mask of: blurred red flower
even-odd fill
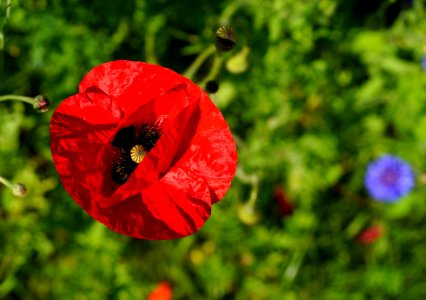
[[[165,282],[160,282],[155,288],[148,296],[147,300],[171,300],[172,298],[172,288],[169,283]]]
[[[294,207],[293,205],[288,198],[286,194],[284,189],[280,186],[276,186],[274,192],[274,198],[277,203],[278,203],[279,207],[279,212],[280,216],[284,217],[285,216],[290,215],[293,213]]]
[[[362,231],[357,237],[357,241],[362,244],[366,245],[371,244],[374,242],[383,235],[383,228],[378,225],[374,225]]]
[[[53,114],[50,126],[52,158],[64,187],[74,200],[92,217],[117,232],[134,237],[148,239],[172,239],[186,236],[198,231],[210,215],[211,205],[222,199],[229,188],[235,172],[237,158],[236,147],[228,126],[219,110],[199,87],[184,77],[166,68],[141,62],[121,60],[105,63],[92,69],[83,79],[79,86],[79,93],[64,100]]]

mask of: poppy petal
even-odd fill
[[[226,122],[219,110],[207,97],[201,100],[201,116],[197,131],[191,141],[191,147],[194,151],[186,151],[185,155],[177,165],[181,164],[191,169],[195,176],[201,176],[206,179],[211,189],[216,196],[211,203],[214,203],[222,199],[229,188],[236,170],[237,154],[235,144],[232,135]]]
[[[115,97],[117,103],[127,115],[131,114],[142,105],[166,93],[176,87],[184,83],[194,84],[190,81],[182,76],[168,69],[146,63],[134,61],[118,60],[119,61],[108,62],[94,68],[85,76],[79,86],[79,91],[84,92],[95,87],[108,95]]]

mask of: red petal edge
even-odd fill
[[[74,200],[90,215],[116,232],[138,238],[149,239],[173,239],[193,234],[201,228],[210,215],[211,205],[222,199],[229,188],[235,173],[237,158],[236,147],[227,123],[218,109],[204,92],[191,81],[169,69],[141,62],[120,60],[106,63],[92,69],[83,79],[79,87],[79,93],[64,100],[53,114],[50,126],[52,155],[54,163],[64,187]],[[119,129],[135,122],[152,122],[152,120],[160,121],[163,134],[154,147],[131,175],[128,181],[121,186],[113,183],[109,172],[111,162],[108,158],[112,140]]]

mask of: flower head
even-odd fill
[[[92,69],[83,79],[79,87],[79,93],[63,101],[53,114],[50,125],[52,158],[64,187],[74,200],[91,216],[117,232],[134,237],[148,239],[172,239],[189,235],[197,231],[210,216],[211,205],[222,199],[229,188],[235,172],[237,156],[235,144],[228,126],[219,110],[202,90],[188,79],[166,68],[141,62],[119,60],[105,63]]]
[[[290,215],[293,213],[294,207],[292,203],[288,198],[286,193],[283,187],[279,186],[277,186],[274,191],[274,193],[273,197],[278,204],[279,208],[279,213],[282,217]]]
[[[406,162],[398,157],[390,155],[383,155],[383,156],[369,164],[364,180],[366,189],[367,189],[371,197],[379,201],[392,202],[397,200],[409,192],[413,188],[415,181],[414,175],[410,165]]]
[[[373,243],[383,235],[383,231],[384,231],[382,227],[378,225],[374,225],[372,226],[367,228],[360,233],[357,237],[357,241],[361,244],[367,245]]]
[[[161,282],[157,284],[157,285],[149,294],[147,298],[149,300],[171,300],[173,296],[173,290],[171,286],[168,282]]]
[[[425,53],[422,57],[422,61],[421,62],[423,70],[426,71],[426,55]]]

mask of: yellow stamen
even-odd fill
[[[130,154],[131,158],[134,162],[139,163],[143,160],[147,153],[147,152],[143,146],[141,145],[137,145],[133,146],[130,152]]]

